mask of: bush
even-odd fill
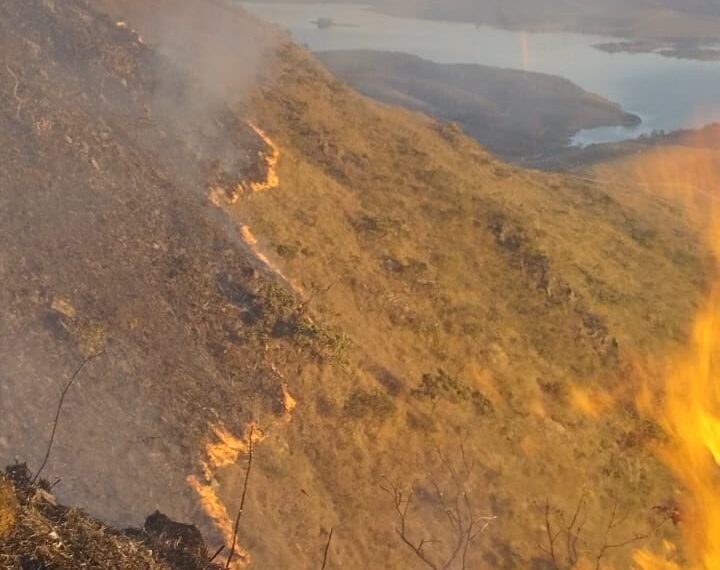
[[[433,402],[440,398],[456,403],[465,402],[472,402],[477,414],[483,416],[494,414],[494,408],[492,402],[478,390],[472,390],[465,384],[449,375],[444,370],[440,369],[436,374],[424,374],[419,387],[414,389],[411,393],[414,397],[421,399],[425,398],[429,399]]]
[[[437,373],[428,373],[423,375],[420,386],[412,391],[412,395],[418,398],[427,398],[434,401],[441,397],[447,400],[455,402],[468,400],[471,394],[468,387],[449,375],[444,370],[439,369]]]
[[[390,417],[395,413],[396,407],[392,399],[386,394],[378,389],[370,391],[359,389],[351,394],[345,405],[345,411],[347,415],[355,419],[360,419],[372,416],[381,419],[386,419]]]

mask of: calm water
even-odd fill
[[[720,120],[720,63],[673,59],[653,54],[609,54],[592,47],[596,43],[614,41],[608,37],[565,33],[527,33],[461,23],[441,22],[386,16],[359,5],[343,4],[281,4],[241,3],[251,12],[288,30],[296,41],[315,51],[343,49],[371,49],[406,52],[440,63],[472,63],[542,72],[563,76],[584,88],[621,104],[623,108],[642,117],[644,124],[633,128],[604,128],[581,131],[573,140],[578,144],[618,141],[661,129],[666,131],[699,126]],[[319,18],[330,18],[339,25],[321,30],[312,22]]]

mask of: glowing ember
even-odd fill
[[[287,420],[291,419],[292,412],[293,412],[297,405],[296,401],[290,394],[285,386],[282,387],[283,397],[283,407],[285,416]]]

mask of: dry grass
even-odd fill
[[[158,513],[148,518],[144,530],[119,531],[95,520],[81,510],[59,506],[43,482],[39,487],[32,484],[30,474],[24,466],[13,466],[7,470],[8,477],[0,479],[0,527],[5,531],[0,537],[0,568],[37,568],[59,570],[75,570],[79,568],[100,568],[110,570],[212,570],[218,567],[209,562],[207,552],[197,530],[171,521]]]
[[[149,546],[144,545],[138,540],[116,531],[92,519],[81,511],[57,506],[52,496],[44,489],[32,486],[29,481],[29,474],[19,467],[9,471],[14,485],[4,479],[2,485],[3,513],[11,512],[14,526],[0,543],[0,565],[4,568],[30,567],[72,570],[83,567],[125,570],[168,570],[170,566],[157,560]]]
[[[641,422],[632,409],[632,385],[626,374],[637,353],[656,354],[683,340],[691,315],[705,285],[704,255],[692,224],[675,209],[650,194],[632,203],[604,186],[573,178],[510,167],[486,153],[456,128],[363,99],[321,69],[304,51],[289,46],[278,59],[277,79],[256,102],[257,119],[281,150],[279,189],[245,198],[232,209],[253,231],[262,250],[305,290],[321,290],[309,306],[333,327],[344,330],[355,346],[347,367],[303,373],[298,413],[284,435],[292,449],[312,447],[312,453],[287,459],[283,467],[258,464],[267,473],[257,500],[278,504],[300,503],[272,487],[280,480],[309,482],[332,497],[331,521],[340,519],[355,546],[346,545],[343,562],[351,567],[413,565],[398,550],[381,548],[377,541],[394,541],[380,530],[392,526],[391,512],[373,483],[380,474],[408,486],[439,469],[436,448],[457,456],[459,439],[482,467],[474,472],[470,493],[483,510],[499,517],[484,545],[478,545],[471,563],[511,568],[543,563],[537,533],[546,496],[566,512],[584,487],[590,488],[586,530],[591,551],[619,489],[627,516],[620,536],[644,528],[654,506],[671,500],[668,477],[645,449]],[[288,553],[263,545],[271,530],[251,512],[246,522],[258,562],[269,564]],[[589,417],[574,403],[579,389],[610,401],[600,422]],[[422,520],[427,539],[452,540],[428,518]],[[607,563],[628,564],[629,548],[609,555]],[[310,525],[325,512],[317,503],[305,517]],[[234,488],[230,477],[225,493]]]
[[[12,533],[16,525],[18,505],[13,487],[4,477],[0,476],[0,539],[5,539]]]

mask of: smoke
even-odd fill
[[[240,7],[223,2],[196,0],[180,2],[172,1],[144,3],[136,8],[131,0],[126,3],[131,7],[131,24],[137,28],[168,66],[174,67],[185,79],[185,98],[180,102],[197,111],[212,110],[224,104],[242,101],[249,95],[256,84],[258,73],[280,37],[245,14],[240,14]]]
[[[136,0],[98,0],[97,6],[111,15],[119,24],[134,31],[152,52],[154,64],[151,75],[153,90],[151,119],[175,132],[186,144],[188,150],[199,160],[212,160],[221,164],[224,171],[241,170],[243,165],[237,163],[241,150],[249,144],[239,144],[237,118],[246,111],[248,102],[260,83],[266,78],[276,49],[288,39],[282,32],[256,20],[237,4],[226,0],[159,0],[152,2]]]
[[[133,0],[99,0],[98,4],[119,21],[125,22],[141,36],[175,73],[180,70],[188,84],[188,103],[194,103],[199,109],[205,104],[217,105],[224,101],[240,101],[249,94],[256,83],[258,70],[283,36],[254,19],[236,4],[222,0],[159,0],[152,2]]]

